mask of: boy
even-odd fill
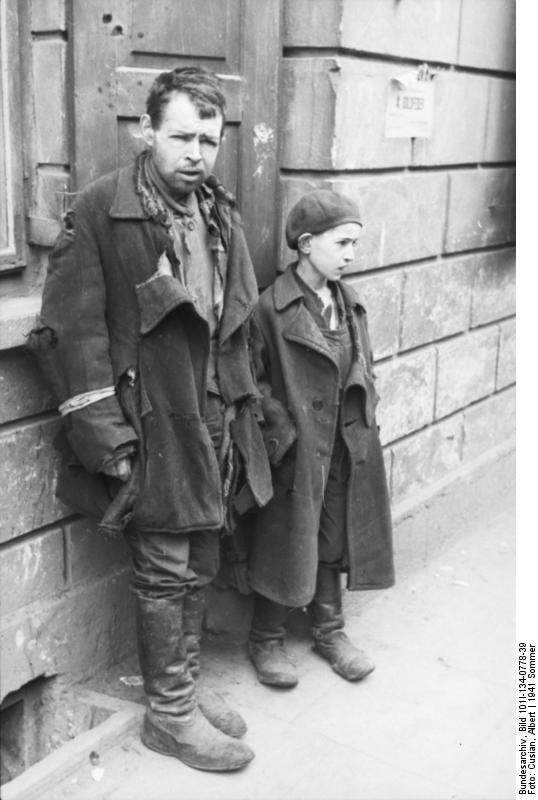
[[[390,508],[382,453],[374,412],[378,398],[374,386],[371,349],[367,331],[365,311],[351,287],[340,282],[345,268],[352,262],[362,223],[356,203],[332,191],[318,190],[305,195],[290,211],[286,227],[287,244],[297,251],[297,259],[261,297],[253,319],[253,356],[266,418],[264,437],[273,469],[274,498],[258,514],[249,555],[249,582],[255,593],[254,614],[249,641],[249,653],[261,683],[290,688],[298,683],[295,668],[284,650],[285,620],[290,607],[310,606],[314,650],[327,660],[337,673],[348,680],[360,680],[375,668],[367,655],[352,644],[343,630],[341,572],[346,572],[348,590],[389,588],[394,581]]]

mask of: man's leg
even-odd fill
[[[297,684],[298,680],[295,667],[289,658],[284,647],[285,623],[289,608],[271,600],[255,592],[254,599],[254,614],[249,637],[248,648],[250,657],[256,669],[259,682],[282,688],[292,688]]]
[[[138,640],[140,665],[149,706],[143,723],[142,740],[148,747],[161,753],[177,757],[186,764],[198,769],[214,771],[228,771],[243,768],[255,755],[246,745],[224,734],[209,723],[198,708],[195,690],[195,679],[189,669],[188,655],[183,629],[184,597],[197,585],[197,576],[189,565],[189,536],[178,534],[158,534],[130,530],[125,535],[131,550],[134,571],[132,584],[136,600]]]
[[[208,584],[212,581],[218,571],[220,539],[219,535],[213,532],[197,532],[189,535],[190,548],[189,567],[198,575],[197,585],[188,589],[184,597],[183,612],[183,631],[189,671],[196,683],[196,696],[199,708],[212,725],[230,736],[241,737],[246,733],[247,727],[241,716],[226,703],[219,695],[207,688],[200,685],[198,681],[200,673],[200,657],[202,630]]]
[[[328,661],[338,674],[350,681],[362,679],[374,669],[374,665],[365,652],[355,647],[344,631],[344,619],[342,601],[341,573],[347,562],[346,519],[347,515],[347,484],[349,476],[348,455],[342,440],[338,439],[334,447],[327,485],[325,491],[319,531],[319,559],[315,593],[309,608],[312,616],[312,633],[314,641],[314,650]]]

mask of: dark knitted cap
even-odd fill
[[[288,216],[285,232],[288,245],[291,249],[297,249],[298,238],[305,233],[316,235],[342,224],[352,222],[362,225],[359,209],[356,203],[349,198],[338,193],[328,190],[315,190],[303,196],[293,207]]]

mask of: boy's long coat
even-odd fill
[[[314,594],[318,560],[318,531],[324,491],[337,424],[339,395],[338,367],[320,330],[305,306],[303,295],[290,267],[262,294],[255,314],[252,332],[255,363],[263,394],[280,402],[292,417],[297,429],[297,442],[273,471],[274,498],[258,514],[252,537],[249,560],[249,580],[253,589],[278,602],[295,607],[309,604]],[[359,352],[354,359],[343,393],[341,416],[342,434],[349,453],[351,470],[347,494],[347,535],[350,566],[348,580],[348,589],[377,589],[392,586],[394,579],[390,506],[382,452],[375,417],[376,395],[371,368],[371,352],[364,309],[350,286],[341,284],[345,305],[350,308],[358,336]],[[273,445],[278,449],[279,432],[275,430]],[[266,432],[266,441],[271,441],[270,432]]]

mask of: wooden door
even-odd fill
[[[74,190],[131,159],[143,147],[138,128],[138,118],[145,110],[145,102],[152,80],[162,71],[185,65],[201,65],[213,70],[223,79],[227,101],[227,125],[216,167],[217,175],[237,197],[245,226],[245,230],[260,285],[268,284],[276,272],[277,188],[277,92],[280,55],[280,0],[101,0],[74,0],[70,6],[69,32],[72,43],[73,107],[71,117],[74,123],[72,157]]]

